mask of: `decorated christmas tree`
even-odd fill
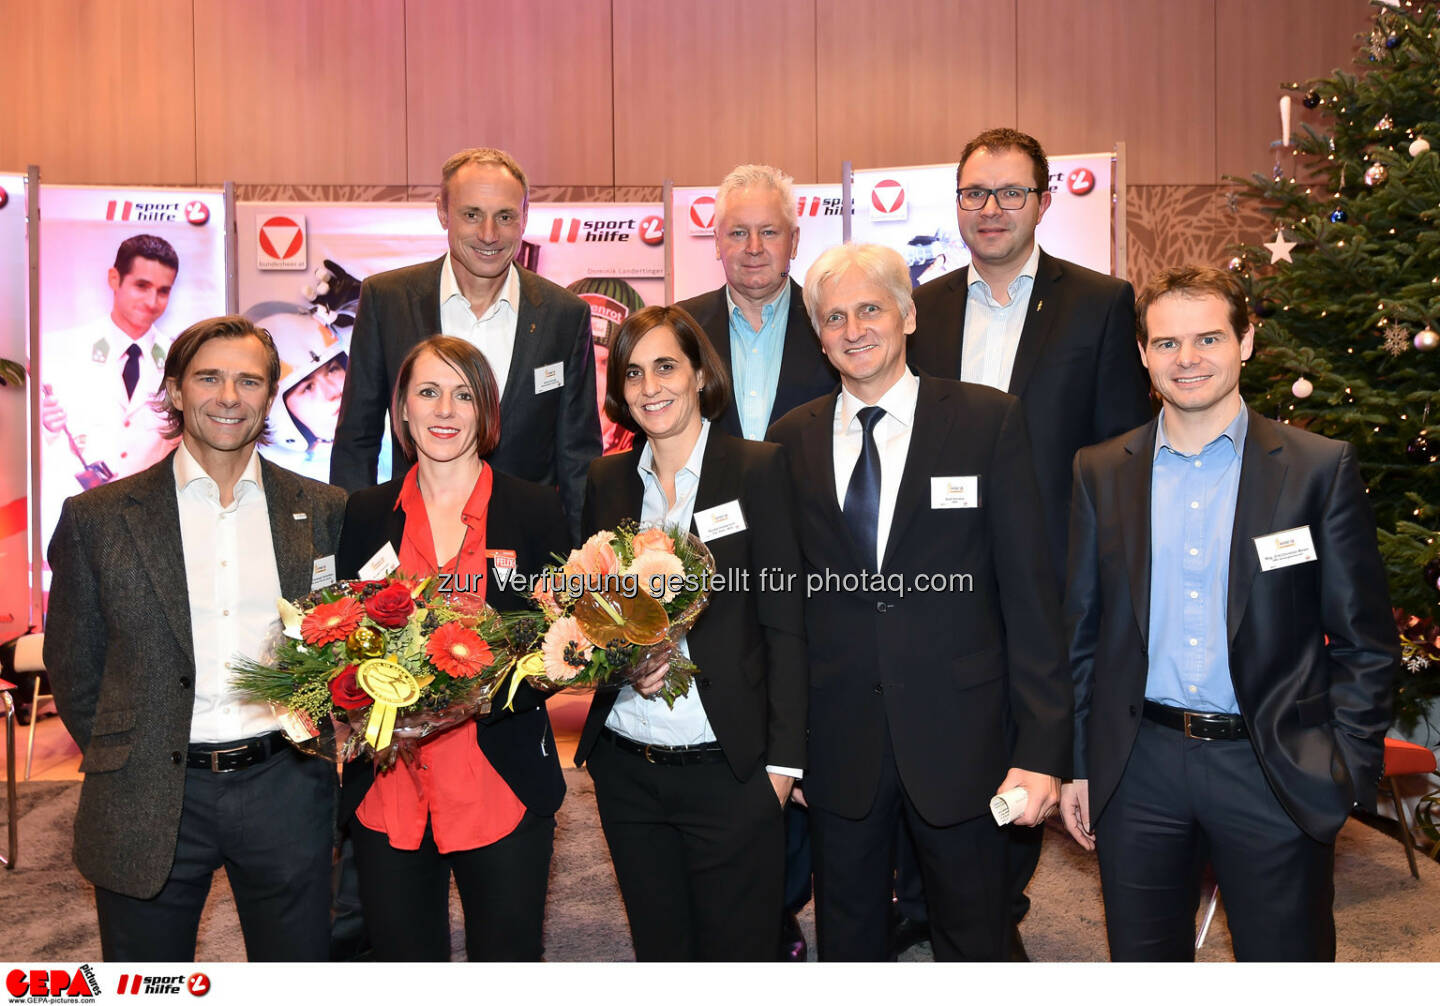
[[[1440,7],[1408,0],[1376,3],[1375,21],[1356,58],[1357,70],[1285,86],[1304,107],[1321,110],[1322,130],[1306,127],[1277,153],[1275,172],[1245,181],[1242,197],[1257,200],[1273,218],[1271,240],[1240,248],[1228,265],[1244,277],[1257,318],[1256,353],[1242,375],[1242,391],[1258,412],[1354,444],[1373,506],[1405,653],[1395,709],[1400,726],[1413,729],[1440,695],[1440,648],[1435,621],[1440,613],[1440,501],[1440,151],[1440,75]]]

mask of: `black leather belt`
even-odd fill
[[[724,760],[724,752],[718,742],[698,745],[672,747],[640,743],[625,737],[608,728],[602,728],[600,737],[620,750],[643,757],[652,764],[671,766],[679,766],[712,763]]]
[[[1145,700],[1143,714],[1145,718],[1160,725],[1182,731],[1186,737],[1205,740],[1232,740],[1248,738],[1248,731],[1241,715],[1191,711]]]
[[[193,744],[188,747],[187,768],[205,769],[217,773],[233,772],[260,764],[279,751],[288,747],[281,732],[275,731],[235,744]]]

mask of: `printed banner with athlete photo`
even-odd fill
[[[24,633],[29,622],[30,598],[27,471],[28,449],[28,394],[24,373],[0,368],[0,430],[6,433],[6,449],[0,452],[0,642]],[[26,235],[27,180],[24,175],[0,174],[0,358],[25,368],[28,357],[28,255]]]
[[[226,313],[223,194],[220,190],[43,186],[40,193],[40,359],[32,374],[40,393],[42,434],[39,483],[42,545],[47,545],[65,497],[138,472],[163,458],[176,443],[164,437],[164,422],[153,406],[161,387],[165,357],[175,337],[194,322]]]
[[[970,254],[958,230],[955,163],[923,166],[873,169],[854,172],[852,183],[855,209],[851,240],[892,246],[906,258],[915,286],[969,264]],[[1113,211],[1112,206],[1113,154],[1051,156],[1049,160],[1051,205],[1036,230],[1036,240],[1047,253],[1107,274],[1112,272]]]

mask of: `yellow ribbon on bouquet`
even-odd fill
[[[519,685],[523,681],[530,677],[544,677],[543,655],[537,651],[526,655],[514,663],[510,672],[510,682],[505,707],[508,711],[513,709],[513,701]]]
[[[374,701],[364,738],[377,753],[390,745],[398,709],[412,705],[419,699],[421,691],[420,684],[410,672],[394,661],[381,658],[372,658],[361,663],[356,669],[356,682]]]

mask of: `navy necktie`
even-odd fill
[[[877,543],[877,528],[880,497],[881,468],[878,447],[874,438],[874,428],[886,412],[877,405],[860,409],[857,414],[863,427],[863,443],[860,455],[852,472],[846,493],[843,510],[846,522],[864,557],[864,568],[868,570],[873,562],[878,570]]]
[[[139,346],[133,342],[127,348],[124,354],[127,358],[122,371],[122,377],[126,391],[127,399],[132,398],[139,379],[139,360],[141,353]]]

